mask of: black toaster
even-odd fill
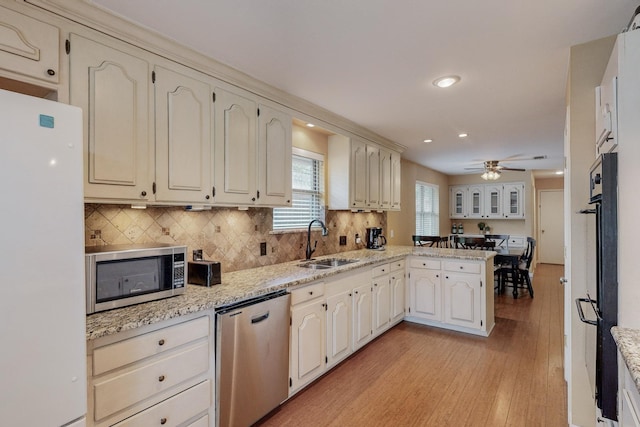
[[[188,283],[191,284],[205,286],[209,287],[221,283],[221,274],[220,263],[215,261],[197,260],[199,261],[192,261],[188,262]]]

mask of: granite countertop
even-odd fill
[[[233,303],[279,290],[305,284],[330,276],[381,262],[388,262],[411,255],[485,261],[494,257],[496,252],[487,251],[405,246],[387,246],[384,251],[380,251],[363,249],[319,257],[318,259],[337,257],[338,258],[356,259],[360,261],[342,266],[324,270],[307,269],[299,267],[301,260],[226,273],[222,274],[222,283],[208,288],[200,286],[188,285],[184,294],[164,299],[98,313],[87,316],[87,341],[181,316],[209,309],[222,307]]]
[[[640,393],[640,330],[625,328],[614,326],[611,330],[612,335],[623,358],[628,368],[638,390]]]

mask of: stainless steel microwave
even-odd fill
[[[182,294],[185,289],[186,246],[175,246],[155,243],[150,244],[99,246],[85,247],[86,296],[87,300],[86,310],[88,314]]]

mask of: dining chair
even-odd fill
[[[492,250],[495,246],[495,242],[489,241],[482,237],[461,237],[458,241],[461,246],[461,248],[466,249],[487,250]]]
[[[489,234],[484,236],[487,241],[491,241],[495,242],[495,246],[498,247],[503,247],[507,249],[508,249],[508,247],[510,235],[498,234]]]
[[[439,236],[431,236],[413,235],[412,238],[415,246],[438,247],[440,247],[440,243],[441,243],[443,238]]]
[[[501,267],[499,270],[501,287],[509,286],[509,282],[514,288],[514,297],[517,298],[517,289],[522,288],[526,288],[531,298],[535,297],[530,276],[530,269],[533,258],[536,245],[536,240],[531,237],[527,237],[527,246],[522,256],[520,257],[519,264],[514,278],[513,270],[511,266],[505,267]]]

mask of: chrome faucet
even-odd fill
[[[318,222],[321,225],[322,229],[322,236],[326,236],[329,234],[327,228],[323,222],[319,219],[314,219],[309,223],[308,228],[307,240],[306,253],[306,258],[307,260],[311,259],[312,254],[315,252],[317,244],[317,239],[312,250],[310,240],[311,227],[314,222]]]

